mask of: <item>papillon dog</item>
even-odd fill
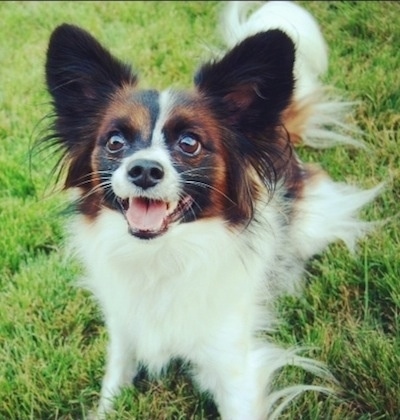
[[[46,79],[56,115],[48,140],[64,150],[65,188],[74,191],[75,214],[70,225],[70,243],[86,269],[85,287],[91,291],[102,309],[110,340],[97,417],[102,418],[112,410],[113,399],[143,365],[151,374],[159,374],[173,358],[187,363],[199,388],[212,396],[222,418],[236,420],[274,418],[298,393],[310,389],[324,391],[324,387],[300,384],[276,390],[273,385],[276,372],[288,365],[296,365],[321,376],[328,372],[321,363],[301,355],[297,349],[285,349],[274,343],[270,333],[279,319],[273,306],[281,295],[299,293],[305,264],[334,241],[343,240],[350,248],[370,227],[358,218],[358,210],[375,197],[378,189],[364,190],[332,180],[320,167],[303,163],[293,149],[298,142],[323,146],[339,142],[353,142],[342,129],[346,126],[341,114],[347,105],[327,98],[321,78],[327,68],[327,48],[316,20],[305,10],[291,1],[268,2],[250,11],[251,2],[229,2],[221,20],[227,48],[197,70],[191,90],[140,90],[136,74],[83,29],[66,23],[56,28],[51,36],[47,52]]]

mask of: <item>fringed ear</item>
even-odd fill
[[[220,60],[204,65],[195,76],[195,84],[200,94],[206,101],[224,128],[226,149],[230,151],[228,173],[230,189],[229,195],[236,204],[232,209],[230,220],[250,220],[253,215],[253,207],[261,182],[272,193],[278,180],[284,176],[292,155],[290,142],[281,126],[281,115],[290,103],[294,88],[293,70],[295,57],[295,47],[290,38],[284,33],[278,30],[272,30],[265,32],[261,32],[246,39],[237,45]]]
[[[100,117],[108,104],[113,93],[118,89],[127,85],[136,85],[137,79],[130,67],[114,57],[95,39],[87,32],[73,25],[63,24],[55,29],[51,36],[47,52],[46,71],[46,79],[49,92],[53,98],[53,102],[55,118],[51,134],[43,140],[58,145],[63,151],[63,166],[68,166],[68,171],[65,183],[66,187],[80,186],[87,182],[86,178],[92,171],[89,156],[94,146]]]
[[[286,108],[291,98],[294,87],[293,69],[295,56],[294,44],[286,34],[278,30],[272,30],[265,32],[261,32],[246,39],[236,46],[218,61],[209,63],[200,68],[195,78],[195,84],[201,93],[210,99],[221,116],[242,132],[255,133],[278,122],[282,111]]]
[[[58,115],[72,115],[87,110],[88,105],[103,101],[118,88],[126,84],[136,84],[136,77],[131,71],[130,67],[114,57],[94,38],[87,32],[80,28],[73,25],[63,24],[55,29],[51,36],[47,52],[46,71],[46,79],[49,91],[53,97]]]

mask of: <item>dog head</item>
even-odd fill
[[[111,55],[101,44],[85,31],[75,26],[64,24],[55,29],[51,37],[47,53],[46,74],[47,85],[53,100],[55,116],[51,139],[62,146],[67,170],[65,188],[77,188],[80,194],[79,211],[94,220],[104,207],[119,211],[126,219],[128,228],[132,235],[142,239],[155,238],[179,223],[189,223],[206,218],[218,217],[231,226],[244,226],[251,220],[256,200],[263,189],[272,192],[275,185],[284,175],[291,152],[290,143],[281,123],[281,115],[291,101],[294,85],[293,75],[294,47],[289,37],[279,30],[272,30],[251,36],[234,47],[221,58],[203,65],[196,73],[192,90],[186,91],[169,90],[161,91],[139,89],[137,76],[130,67]]]

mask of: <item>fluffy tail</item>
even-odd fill
[[[353,103],[345,102],[331,96],[328,89],[322,84],[321,79],[328,67],[328,49],[318,24],[310,13],[292,1],[270,1],[265,3],[257,1],[233,1],[228,3],[222,16],[222,34],[226,44],[230,48],[246,38],[259,32],[275,29],[282,30],[291,38],[296,48],[296,55],[294,69],[294,74],[296,83],[292,103],[283,116],[285,126],[294,142],[301,140],[306,144],[315,147],[330,147],[338,143],[345,143],[358,146],[362,144],[353,138],[354,134],[359,131],[346,122],[346,116],[350,113]],[[255,5],[262,5],[254,11]]]

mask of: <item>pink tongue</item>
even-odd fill
[[[142,198],[131,198],[129,201],[129,207],[126,213],[126,217],[131,228],[135,230],[150,231],[158,231],[162,228],[164,219],[167,213],[167,203],[160,201],[153,201]]]

